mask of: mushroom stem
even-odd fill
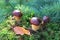
[[[36,31],[37,30],[41,27],[38,25],[33,25],[32,23],[31,27],[32,25],[32,30]]]
[[[16,21],[20,21],[20,17],[16,16],[14,16],[14,17]]]

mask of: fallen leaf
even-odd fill
[[[29,30],[26,30],[26,29],[22,27],[17,26],[13,28],[13,31],[18,35],[22,35],[26,34],[27,35],[31,35]]]
[[[24,35],[24,31],[23,31],[22,27],[14,27],[13,30],[17,35]]]

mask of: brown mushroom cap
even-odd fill
[[[16,16],[21,17],[22,16],[22,12],[21,14],[20,10],[14,10],[13,12],[13,16]]]
[[[44,23],[48,23],[50,20],[51,19],[47,16],[44,16],[43,19]]]
[[[42,20],[36,17],[32,17],[34,18],[31,18],[30,23],[35,25],[39,25],[42,21]]]

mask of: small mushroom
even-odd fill
[[[41,25],[42,20],[36,17],[32,17],[30,21],[32,28],[32,30],[36,31],[37,30],[40,28],[40,23]]]
[[[51,19],[47,16],[44,16],[43,19],[43,23],[44,25],[48,23],[50,20]]]
[[[22,18],[22,12],[21,14],[20,10],[14,10],[13,13],[13,17],[16,21],[20,21],[21,16]]]

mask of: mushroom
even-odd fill
[[[20,21],[21,16],[22,18],[22,12],[21,14],[20,10],[14,10],[13,13],[13,17],[16,21]]]
[[[32,28],[32,30],[36,31],[40,29],[39,28],[41,27],[42,20],[36,17],[32,17],[30,21]]]
[[[51,19],[47,16],[44,16],[43,19],[43,24],[42,22],[43,25],[47,24],[50,20]]]

